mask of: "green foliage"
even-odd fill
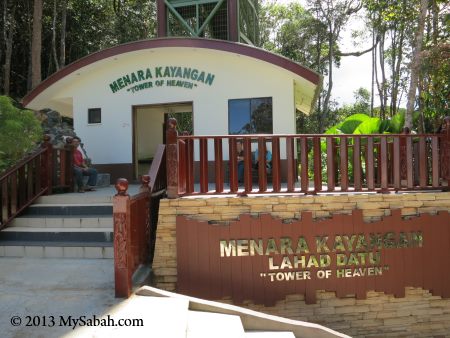
[[[42,131],[40,123],[32,111],[19,109],[10,98],[5,96],[0,96],[0,173],[8,167],[12,165],[23,157],[24,155],[35,147],[37,141],[41,139],[42,135]]]
[[[369,118],[364,121],[356,127],[352,134],[373,134],[380,133],[381,121],[381,119],[377,117],[372,117],[374,118]]]

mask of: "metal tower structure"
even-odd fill
[[[258,5],[258,0],[157,0],[158,20],[158,37],[165,37],[169,36],[182,37],[196,37],[226,40],[237,42],[241,42],[254,45],[258,45],[258,38],[259,32],[257,14]]]

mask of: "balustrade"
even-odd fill
[[[231,194],[292,193],[315,194],[321,192],[360,192],[367,191],[382,192],[406,190],[448,189],[450,148],[450,118],[447,118],[441,133],[416,135],[407,133],[398,134],[344,135],[309,134],[297,135],[242,135],[202,136],[176,135],[176,120],[169,124],[167,141],[171,151],[167,153],[169,198],[199,194]],[[243,142],[244,155],[244,181],[240,186],[238,180],[236,141]],[[265,165],[258,165],[258,170],[252,169],[252,151],[258,149],[258,163],[265,164],[265,149],[272,151],[271,176],[267,173]],[[257,176],[256,183],[253,176]]]

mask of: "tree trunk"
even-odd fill
[[[58,1],[54,0],[53,14],[52,27],[52,39],[51,46],[53,58],[53,60],[55,64],[55,70],[58,71],[59,69],[59,65],[56,48],[56,29],[57,9],[57,2]],[[48,73],[51,74],[50,67],[49,68]]]
[[[328,76],[328,86],[326,94],[323,105],[323,117],[322,121],[327,118],[328,114],[329,106],[329,102],[331,97],[331,93],[333,85],[333,61],[334,57],[333,50],[333,41],[334,43],[333,35],[334,37],[333,30],[331,24],[329,24],[329,30],[328,45],[329,49],[328,62],[328,69],[329,67]],[[320,128],[319,132],[323,133],[323,121],[319,127],[321,127]]]
[[[15,4],[8,16],[8,5],[7,0],[4,0],[4,9],[3,14],[4,32],[3,30],[5,45],[5,62],[3,66],[4,73],[3,80],[3,89],[4,95],[10,96],[10,83],[11,67],[12,53],[13,39],[15,27],[15,20],[14,16],[15,8]]]
[[[421,60],[421,54],[423,39],[424,30],[427,12],[428,4],[428,0],[420,0],[420,11],[418,27],[416,32],[415,45],[413,49],[412,59],[411,64],[411,71],[409,88],[407,100],[407,105],[405,117],[405,127],[412,129],[413,121],[412,117],[415,105],[416,92],[418,81],[420,69],[419,68]]]
[[[66,55],[65,50],[66,30],[67,5],[67,0],[62,0],[61,7],[61,22],[60,43],[60,58],[59,65],[62,69],[63,66],[64,68]]]
[[[34,0],[33,19],[32,41],[31,54],[31,87],[34,88],[41,82],[41,60],[42,38],[42,13],[43,5],[42,0]]]

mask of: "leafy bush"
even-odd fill
[[[10,98],[6,96],[0,96],[0,173],[9,167],[13,165],[36,146],[36,142],[40,140],[42,136],[42,131],[40,122],[32,111],[20,109],[17,104]]]

